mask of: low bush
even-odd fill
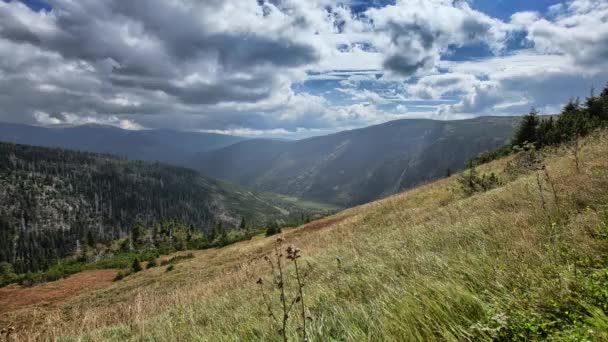
[[[502,183],[501,181],[495,173],[485,174],[479,177],[477,170],[473,167],[467,171],[463,172],[460,176],[459,181],[461,188],[465,194],[465,195],[469,196],[477,192],[484,192],[492,189],[501,185]]]

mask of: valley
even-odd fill
[[[466,162],[483,152],[493,150],[506,144],[511,137],[519,119],[512,117],[483,117],[470,120],[448,121],[419,120],[415,119],[392,121],[384,124],[318,137],[295,141],[257,140],[247,140],[216,150],[202,153],[194,161],[193,167],[208,175],[255,188],[259,190],[290,195],[343,206],[350,206],[364,203],[390,195],[442,177],[449,173],[464,169]]]

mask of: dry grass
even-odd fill
[[[31,306],[38,306],[51,307],[63,302],[67,299],[78,295],[83,292],[97,289],[109,286],[112,282],[118,271],[110,270],[99,270],[97,271],[88,271],[76,274],[69,278],[32,287],[24,287],[16,285],[0,288],[0,314],[26,309]]]
[[[525,294],[567,291],[574,260],[608,254],[607,241],[594,238],[591,233],[600,223],[600,216],[608,202],[608,137],[605,132],[586,139],[578,148],[580,172],[576,170],[572,154],[566,147],[547,154],[545,161],[548,177],[531,172],[521,176],[492,191],[465,198],[459,190],[455,176],[376,202],[344,211],[328,219],[284,232],[286,243],[298,245],[303,251],[302,263],[311,263],[313,270],[305,290],[308,307],[313,316],[308,331],[313,340],[382,340],[393,341],[416,340],[474,340],[474,326]],[[195,258],[179,263],[171,273],[160,267],[140,272],[108,287],[72,299],[60,307],[40,308],[36,313],[34,326],[23,326],[19,321],[32,318],[17,315],[4,317],[5,323],[16,324],[20,340],[138,340],[142,339],[175,341],[194,340],[275,340],[280,337],[272,330],[255,287],[257,276],[269,274],[262,257],[271,251],[273,238],[256,237],[224,248],[194,252]],[[481,172],[493,171],[502,176],[507,160],[500,160],[480,168]],[[543,182],[545,206],[541,205],[538,178]],[[289,335],[297,339],[297,332],[293,328]]]

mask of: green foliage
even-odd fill
[[[495,150],[485,152],[481,154],[475,158],[471,159],[467,164],[470,166],[478,166],[489,162],[506,156],[512,153],[512,148],[509,144]]]
[[[7,262],[0,262],[0,286],[3,286],[17,281],[17,274],[15,273],[11,264]]]
[[[568,281],[568,287],[565,291],[561,289],[549,289],[543,292],[524,292],[512,298],[506,304],[493,309],[494,314],[484,323],[478,323],[473,328],[474,334],[502,341],[556,340],[583,341],[603,340],[608,337],[608,332],[602,329],[608,317],[608,264],[586,264],[586,267],[601,267],[582,272],[575,276],[562,274]],[[595,329],[591,329],[595,324],[600,325]]]
[[[95,247],[96,243],[96,240],[92,231],[93,230],[89,230],[87,233],[87,245],[90,247]]]
[[[274,235],[279,234],[282,232],[281,228],[277,223],[276,221],[272,221],[267,224],[266,233],[266,237]]]
[[[505,156],[511,153],[529,149],[524,147],[532,145],[536,148],[558,145],[587,135],[595,129],[608,126],[608,83],[599,96],[590,95],[586,100],[584,106],[580,104],[579,99],[569,101],[564,107],[560,115],[555,118],[551,116],[541,119],[535,109],[523,117],[517,130],[510,144],[496,150],[484,153],[470,161],[470,165],[479,165]]]
[[[0,262],[0,287],[13,283],[18,283],[28,286],[61,279],[82,271],[98,269],[130,269],[129,273],[142,269],[139,260],[148,260],[148,268],[156,267],[156,259],[161,255],[167,255],[186,248],[192,250],[223,246],[240,241],[251,239],[255,231],[240,230],[227,232],[224,240],[217,240],[214,245],[209,243],[204,234],[177,223],[168,221],[158,224],[148,234],[141,237],[140,241],[152,239],[152,244],[145,244],[141,243],[139,247],[131,249],[132,242],[131,238],[122,239],[109,243],[114,247],[110,248],[101,244],[94,248],[88,248],[79,256],[69,257],[59,260],[45,271],[16,274],[7,270],[12,270],[12,265],[6,262]],[[163,265],[177,262],[184,259],[193,257],[192,252],[184,256],[178,256],[164,262]],[[154,231],[156,237],[151,239]]]
[[[147,264],[146,268],[149,269],[157,266],[156,258],[151,258],[147,263]]]
[[[194,257],[193,253],[187,253],[189,254],[175,256],[167,260],[163,260],[161,263],[161,266],[172,265],[184,260],[195,258]]]
[[[140,262],[138,258],[135,258],[132,263],[131,268],[134,273],[136,273],[142,271],[142,267]]]
[[[133,243],[135,246],[139,245],[141,236],[142,234],[142,228],[140,224],[136,224],[133,228],[131,234],[131,239]]]
[[[477,171],[473,166],[466,171],[461,174],[458,180],[462,189],[464,193],[468,196],[472,195],[477,192],[484,192],[492,189],[501,185],[501,181],[496,175],[495,173],[485,174],[479,176]]]
[[[482,339],[486,338],[502,341],[557,340],[572,341],[608,340],[608,255],[583,255],[577,250],[564,250],[560,253],[562,258],[567,258],[572,265],[561,269],[554,269],[553,281],[546,281],[537,287],[514,289],[513,295],[498,303],[489,311],[487,319],[472,326],[473,334]],[[605,211],[599,213],[601,218],[598,231],[602,231],[604,226],[608,226],[608,215]],[[593,239],[604,240],[603,235],[596,232],[590,232]],[[586,211],[592,210],[587,206]]]
[[[170,272],[174,270],[174,265],[173,264],[169,265],[166,269],[166,272]]]
[[[538,113],[535,109],[531,109],[533,110],[528,114],[523,117],[519,127],[514,136],[512,140],[512,145],[522,145],[533,142],[537,141],[537,132],[540,121],[538,117]]]

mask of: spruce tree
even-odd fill
[[[266,231],[266,236],[270,236],[275,235],[281,233],[281,230],[277,223],[274,221],[272,221],[268,223]]]
[[[552,145],[557,143],[558,139],[555,135],[555,125],[553,117],[548,117],[550,118],[541,121],[538,128],[537,135],[537,140],[540,147],[548,145]]]
[[[134,272],[138,272],[142,270],[142,268],[140,262],[138,258],[136,258],[133,260],[132,267],[132,271]]]
[[[94,236],[92,230],[89,230],[87,233],[87,245],[91,247],[95,247],[95,243],[96,244]]]
[[[135,225],[132,231],[131,238],[134,245],[137,246],[139,242],[139,240],[141,236],[141,228],[139,224],[138,224],[136,225]]]
[[[538,112],[533,108],[530,113],[523,117],[519,127],[512,141],[512,146],[522,146],[528,143],[533,143],[537,142],[537,129],[540,122],[538,116]]]

